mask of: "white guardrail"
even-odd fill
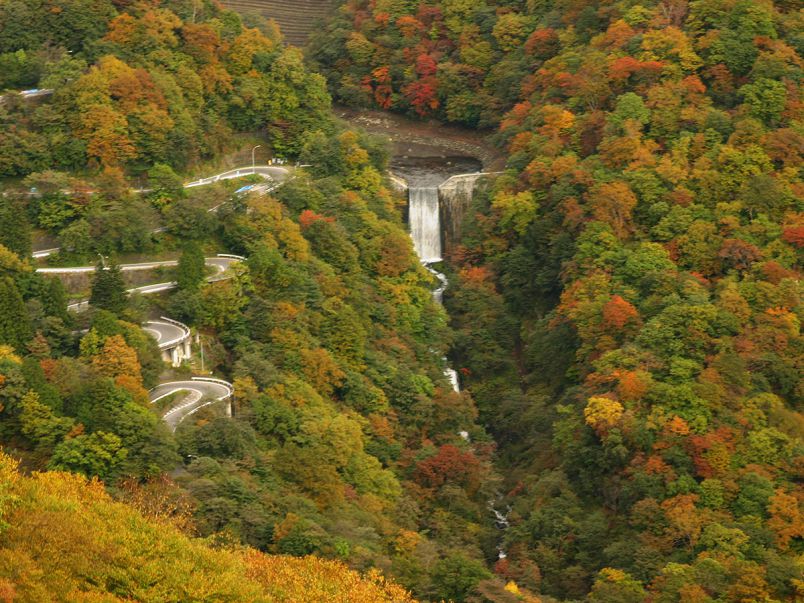
[[[270,193],[277,189],[287,182],[296,179],[295,174],[288,178],[289,171],[285,168],[280,166],[254,166],[256,167],[239,168],[211,177],[184,184],[184,188],[192,188],[213,183],[222,180],[231,179],[246,175],[252,175],[256,173],[264,176],[266,180],[273,181],[273,184],[268,187],[266,192]],[[276,182],[274,178],[269,174],[259,174],[259,170],[265,169],[283,171],[286,175],[286,179],[281,182]],[[51,248],[35,251],[33,252],[32,257],[36,259],[44,258],[59,252],[61,248]],[[226,201],[206,211],[211,213],[216,211],[223,205],[230,203]],[[150,189],[133,189],[133,192],[138,193],[150,192]],[[155,233],[164,232],[166,227],[158,227],[151,232]],[[308,165],[302,165],[298,168],[312,167]],[[255,170],[248,174],[244,172]],[[237,175],[231,175],[233,171]]]
[[[130,295],[134,293],[144,294],[151,294],[173,289],[177,286],[177,282],[173,281],[170,282],[158,283],[126,290],[126,293]],[[95,271],[95,267],[81,267],[79,268],[64,268],[44,269],[37,269],[37,271],[42,271],[46,270],[54,273],[85,272]],[[73,311],[80,311],[89,306],[89,300],[82,300],[68,304],[67,309]],[[205,264],[214,266],[220,269],[219,273],[208,278],[209,283],[224,280],[229,277],[225,276],[221,277],[220,274],[224,273],[226,269],[214,264]],[[216,254],[219,258],[234,260],[241,262],[247,259],[242,256],[231,254]],[[161,263],[161,265],[171,265],[168,263]],[[158,267],[159,262],[153,266]],[[178,262],[172,262],[173,265]],[[204,258],[208,260],[212,258]]]
[[[210,403],[221,401],[234,396],[234,388],[232,384],[226,381],[219,379],[207,377],[193,377],[188,381],[175,383],[204,382],[211,383],[224,387],[227,393],[221,396],[214,398]],[[182,391],[187,391],[187,387],[177,387],[149,401],[153,404],[162,399]],[[161,387],[171,386],[171,382],[166,382],[158,385],[150,390],[151,392]],[[175,408],[170,411],[175,410]]]
[[[211,177],[204,178],[184,184],[184,188],[192,188],[206,185],[223,180],[236,179],[244,176],[255,175],[263,176],[264,178],[273,180],[273,176],[269,172],[274,171],[283,172],[287,175],[289,173],[287,169],[279,166],[274,166],[266,165],[264,166],[256,166],[236,168]]]
[[[51,249],[46,249],[33,252],[32,257],[36,259],[47,257],[56,253],[61,249],[59,248],[49,248]]]
[[[228,390],[227,394],[216,399],[219,401],[234,396],[234,388],[232,384],[224,380],[214,378],[206,377],[192,377],[191,380],[194,381],[207,382],[214,383],[220,385],[224,387]]]
[[[164,342],[160,342],[159,345],[160,350],[169,349],[173,347],[177,344],[182,343],[191,337],[191,331],[188,326],[180,322],[161,315],[160,321],[149,321],[150,324],[165,324],[168,326],[174,326],[179,328],[183,332],[180,336]]]
[[[167,260],[163,261],[146,262],[127,264],[121,264],[117,267],[123,272],[142,271],[156,269],[162,267],[170,267],[178,265],[178,260]],[[75,274],[96,272],[96,266],[82,266],[80,267],[48,267],[36,268],[36,272],[43,274]]]
[[[178,423],[180,423],[190,416],[202,409],[210,405],[233,397],[234,395],[234,389],[232,385],[225,381],[213,378],[196,377],[192,377],[192,381],[209,382],[223,386],[227,389],[228,393],[225,395],[206,402],[194,408],[193,408],[184,415],[180,417]]]

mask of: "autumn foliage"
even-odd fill
[[[313,557],[303,559],[268,555],[243,547],[216,549],[184,535],[167,523],[147,519],[126,505],[112,501],[99,482],[64,473],[39,473],[27,478],[19,474],[13,461],[3,453],[0,457],[0,480],[3,485],[4,505],[0,511],[3,538],[0,547],[0,593],[8,601],[43,600],[54,597],[66,600],[102,600],[106,601],[179,599],[184,600],[223,600],[248,602],[269,601],[394,602],[414,601],[405,590],[385,579],[376,570],[363,577],[340,563]]]
[[[371,69],[388,69],[382,108],[490,129],[506,156],[504,174],[476,188],[451,259],[455,277],[445,299],[456,333],[452,354],[498,446],[511,513],[500,572],[553,599],[600,601],[793,601],[802,598],[799,475],[802,461],[801,264],[801,57],[799,14],[790,2],[659,1],[636,4],[441,1],[428,6],[378,1],[349,2],[310,48],[339,100],[357,106],[379,104],[353,92],[351,83]],[[459,451],[439,451],[416,464],[417,483],[429,487],[461,477]],[[342,27],[359,31],[373,51],[373,60],[331,59]],[[372,13],[390,11],[392,19],[369,27]]]

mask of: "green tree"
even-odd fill
[[[0,198],[0,243],[24,259],[31,255],[31,229],[27,217],[27,213],[22,203],[4,198]]]
[[[88,435],[82,435],[64,440],[55,449],[49,464],[51,470],[71,471],[90,477],[96,476],[102,479],[112,478],[118,468],[128,455],[127,451],[122,445],[120,438],[113,434],[99,431]]]
[[[120,268],[117,263],[112,263],[107,269],[102,262],[98,262],[92,281],[92,288],[89,302],[92,306],[110,311],[119,315],[127,306],[127,296],[124,282]]]
[[[201,247],[195,242],[191,242],[186,244],[178,263],[177,270],[177,282],[179,289],[187,291],[197,291],[204,280],[205,272],[205,258]]]
[[[170,204],[164,211],[165,225],[171,234],[183,240],[192,239],[202,239],[209,236],[213,233],[217,223],[215,214],[199,206],[201,201],[206,205],[214,206],[226,201],[227,197],[219,189],[211,190],[207,187],[203,191],[204,195],[198,194],[200,198],[180,199]]]
[[[781,82],[765,78],[761,78],[742,87],[739,92],[743,97],[751,115],[772,126],[779,122],[787,100],[787,93],[785,85]]]
[[[67,53],[57,60],[46,63],[43,72],[43,76],[39,84],[41,88],[49,88],[51,89],[60,88],[77,79],[87,70],[87,64],[83,59],[74,57]]]
[[[73,422],[70,418],[56,416],[50,407],[40,401],[39,397],[35,392],[31,391],[20,400],[21,411],[20,416],[21,431],[34,445],[39,452],[50,453],[54,448],[67,434],[73,426]]]
[[[650,112],[644,104],[642,97],[632,92],[628,92],[618,97],[615,109],[610,115],[608,119],[611,123],[621,127],[627,120],[633,121],[642,125],[647,124],[650,120]]]
[[[439,561],[434,568],[432,579],[435,598],[461,602],[465,601],[480,581],[490,578],[491,574],[482,563],[468,558],[458,553],[449,556]]]
[[[158,163],[149,169],[148,174],[149,183],[152,190],[150,194],[151,198],[158,202],[166,204],[173,200],[179,199],[185,197],[185,192],[182,180],[169,165]]]
[[[73,222],[64,228],[59,233],[60,255],[66,256],[71,259],[80,260],[89,256],[92,252],[96,242],[92,235],[91,227],[88,221],[84,219],[80,219]]]
[[[28,88],[36,84],[41,74],[41,58],[32,53],[27,53],[21,49],[15,52],[0,54],[0,89],[7,88],[19,89],[22,88]]]
[[[520,47],[528,32],[528,18],[514,13],[507,13],[500,16],[493,29],[492,34],[501,49],[505,51],[510,51]]]
[[[499,221],[501,229],[507,232],[512,231],[521,236],[525,234],[529,225],[535,218],[539,203],[535,201],[533,193],[525,191],[517,193],[500,192],[493,199],[491,207],[501,214]]]
[[[0,277],[0,344],[7,344],[22,352],[25,348],[25,344],[31,339],[32,333],[31,325],[27,310],[22,297],[16,284],[11,277]]]
[[[646,594],[641,584],[624,571],[610,568],[604,568],[598,574],[588,599],[592,603],[640,603],[645,600]]]

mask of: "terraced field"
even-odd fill
[[[299,46],[304,45],[316,24],[323,20],[327,13],[334,8],[337,2],[333,0],[222,0],[222,4],[227,8],[243,13],[258,13],[277,21],[285,37],[287,43]]]

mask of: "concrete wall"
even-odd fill
[[[492,180],[484,174],[472,174],[452,177],[439,187],[440,215],[442,231],[443,255],[448,258],[461,239],[463,221],[472,205],[474,195],[477,191],[486,188]]]

